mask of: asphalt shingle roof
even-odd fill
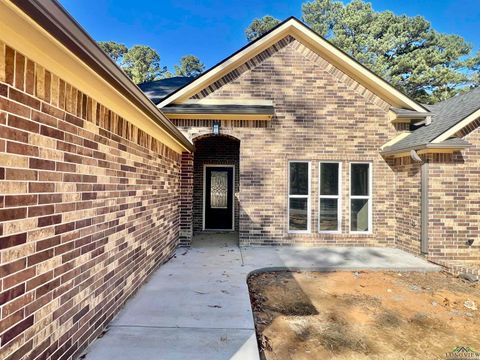
[[[409,136],[386,148],[383,150],[389,152],[407,149],[428,144],[436,138],[454,126],[472,113],[480,109],[480,87],[467,93],[457,96],[451,98],[433,105],[427,105],[428,109],[432,112],[433,116],[431,124],[419,128],[412,132]]]
[[[180,77],[175,77],[152,81],[143,83],[138,85],[141,90],[148,96],[153,103],[158,104],[164,98],[173,92],[194,80],[194,78],[190,77],[182,77],[178,76]]]

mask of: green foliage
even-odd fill
[[[318,1],[307,2],[302,5],[303,21],[311,27],[316,32],[320,35],[326,38],[331,38],[333,34],[333,29],[341,15],[344,6],[342,2],[334,0],[320,0]]]
[[[390,11],[378,12],[374,11],[371,4],[360,0],[353,0],[347,4],[334,0],[313,0],[302,5],[304,22],[371,70],[384,78],[397,88],[421,102],[432,103],[443,100],[456,94],[465,87],[478,85],[480,61],[469,58],[471,47],[461,36],[438,33],[427,20],[420,16],[410,17],[403,15],[395,15]]]
[[[180,61],[180,65],[174,65],[175,71],[175,75],[179,76],[192,77],[196,77],[200,75],[205,69],[205,65],[195,56],[191,55],[187,55],[182,57]]]
[[[179,66],[175,65],[175,75],[168,71],[166,67],[162,67],[160,61],[160,55],[153,49],[147,46],[141,45],[135,45],[129,49],[123,44],[117,43],[113,41],[98,42],[99,47],[109,55],[126,73],[134,82],[138,84],[143,82],[150,81],[177,76],[191,76],[195,77],[201,74],[205,68],[204,64],[196,57],[192,55],[187,55],[182,57]]]
[[[163,74],[161,78],[163,79],[170,78],[171,78],[175,76],[175,74],[174,74],[168,70],[164,73]]]
[[[370,3],[360,0],[353,0],[346,4],[339,0],[313,0],[302,4],[303,21],[314,30],[400,90],[420,102],[433,103],[443,100],[472,87],[480,86],[480,52],[475,56],[471,55],[472,46],[459,36],[437,32],[426,19],[420,16],[411,17],[404,15],[396,15],[390,11],[376,12]],[[277,19],[265,15],[262,19],[255,19],[245,31],[248,40],[251,41],[259,37],[279,23]]]
[[[263,35],[274,27],[280,23],[280,20],[268,15],[264,16],[265,17],[254,19],[245,31],[246,38],[250,42],[258,38]]]
[[[104,42],[98,42],[99,47],[116,62],[119,63],[124,55],[128,50],[128,48],[123,44],[118,43],[113,41],[106,41]]]
[[[125,71],[132,79],[136,83],[142,83],[148,81],[152,81],[161,78],[163,73],[167,71],[166,67],[162,67],[160,64],[160,55],[153,49],[144,45],[136,45],[130,48],[123,58],[123,67]]]
[[[479,87],[480,85],[480,50],[475,56],[467,60],[467,66],[471,71],[471,87]]]

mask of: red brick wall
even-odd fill
[[[221,121],[221,132],[240,139],[240,155],[239,232],[241,245],[264,245],[275,244],[393,246],[395,241],[395,205],[394,199],[395,179],[394,173],[379,153],[380,147],[398,133],[388,118],[389,105],[384,102],[316,54],[292,38],[288,37],[197,94],[194,98],[265,100],[273,101],[276,113],[271,121]],[[287,165],[289,160],[310,160],[312,164],[312,209],[311,234],[288,234],[287,229]],[[318,234],[318,164],[319,160],[339,160],[343,162],[342,207],[343,221],[341,234]],[[371,161],[373,165],[373,234],[349,234],[349,161]],[[174,120],[185,134],[192,138],[210,132],[211,120]]]
[[[180,156],[150,136],[106,108],[51,72],[0,42],[0,327],[1,359],[68,359],[78,354],[97,336],[126,300],[158,265],[167,260],[178,243],[180,182]]]

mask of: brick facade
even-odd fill
[[[429,217],[429,236],[430,248],[429,255],[432,259],[447,260],[480,267],[480,136],[480,132],[478,129],[466,135],[465,139],[474,146],[465,150],[461,153],[438,155],[432,157],[430,161],[430,185],[429,194],[430,198]],[[473,241],[472,245],[467,244],[469,240]]]
[[[180,226],[179,241],[181,246],[189,246],[191,243],[193,235],[193,185],[194,181],[193,176],[194,174],[193,169],[193,153],[183,153],[181,163],[181,187],[180,210]]]
[[[286,37],[245,64],[198,93],[194,98],[271,100],[274,104],[275,114],[271,121],[221,121],[221,132],[240,140],[239,217],[239,236],[241,245],[347,245],[368,246],[395,246],[395,203],[392,199],[395,187],[395,174],[379,153],[379,148],[398,132],[388,119],[389,105],[290,36]],[[287,229],[287,173],[289,160],[310,160],[312,165],[311,220],[312,234],[288,234]],[[343,162],[342,205],[342,234],[318,234],[318,162],[322,160],[337,160]],[[369,234],[349,234],[349,165],[350,161],[368,161],[373,163],[373,232]],[[172,120],[190,138],[211,132],[212,120]]]
[[[389,163],[395,172],[395,191],[393,200],[395,201],[396,207],[395,217],[396,221],[396,240],[395,245],[401,249],[419,255],[421,251],[421,164],[413,161],[410,157],[400,157],[402,158],[389,159]]]
[[[191,99],[254,100],[269,100],[274,104],[275,114],[271,121],[200,119],[172,120],[191,139],[210,133],[213,121],[220,121],[222,133],[240,140],[239,236],[241,245],[326,245],[395,246],[417,255],[421,254],[421,165],[408,157],[385,159],[379,155],[381,146],[400,132],[409,131],[409,124],[391,124],[387,114],[389,105],[294,39],[288,36],[194,95]],[[461,266],[469,272],[478,274],[480,252],[478,234],[480,224],[479,199],[480,136],[478,120],[457,134],[475,145],[462,153],[422,155],[422,160],[429,160],[429,258],[444,265],[448,263],[451,270],[458,272]],[[310,160],[312,165],[311,192],[311,234],[289,234],[287,230],[287,168],[289,160]],[[318,232],[318,163],[322,160],[342,161],[342,234],[322,234]],[[373,234],[349,234],[349,164],[353,161],[368,161],[373,163]]]
[[[427,258],[434,262],[446,267],[454,274],[464,272],[480,276],[480,241],[479,237],[480,219],[480,212],[479,208],[480,200],[480,133],[478,128],[462,134],[473,146],[460,153],[423,155],[421,160],[429,162],[429,186],[428,251]],[[411,253],[420,254],[420,248],[421,228],[420,224],[421,208],[420,188],[421,180],[420,170],[421,164],[412,162],[411,158],[403,157],[389,161],[395,171],[396,177],[397,237],[396,246]],[[469,240],[474,242],[469,245]]]
[[[1,359],[72,359],[101,333],[102,329],[155,268],[170,257],[178,242],[179,227],[180,173],[181,156],[102,105],[53,73],[53,69],[45,69],[4,44],[0,43],[0,340]]]

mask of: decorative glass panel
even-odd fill
[[[218,209],[226,209],[228,206],[228,172],[224,171],[212,171],[211,174],[210,204],[211,208]]]
[[[368,205],[369,199],[351,199],[351,231],[369,231],[369,212]]]
[[[295,231],[304,231],[308,230],[308,198],[289,198],[289,229]]]
[[[351,164],[351,195],[356,196],[369,196],[369,164]]]
[[[290,195],[308,195],[308,192],[309,164],[305,162],[304,163],[298,162],[291,162],[290,165]]]
[[[338,231],[338,199],[322,198],[320,200],[320,231]]]
[[[320,191],[320,195],[338,195],[339,167],[339,163],[321,163],[321,168]]]

